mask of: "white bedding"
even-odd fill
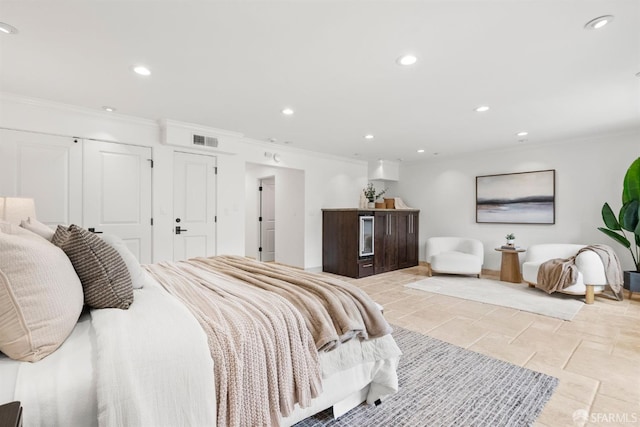
[[[91,316],[83,314],[72,334],[56,352],[38,363],[19,362],[0,359],[0,396],[9,397],[12,379],[15,375],[15,390],[13,397],[4,400],[20,400],[24,407],[24,426],[100,425],[105,426],[146,426],[215,425],[215,395],[212,363],[204,332],[186,308],[150,279],[144,288],[135,291],[134,303],[128,311],[113,309],[93,310]],[[298,409],[282,423],[288,425],[326,408],[371,383],[365,395],[369,403],[397,391],[396,369],[400,351],[390,335],[376,340],[364,342],[354,340],[320,357],[323,375],[323,394],[315,399],[311,408]]]
[[[14,362],[17,366],[17,375],[13,400],[19,400],[24,408],[29,408],[23,411],[23,426],[70,426],[81,420],[83,426],[97,426],[96,385],[94,364],[95,360],[95,337],[90,315],[87,313],[82,315],[72,333],[57,351],[38,362]]]

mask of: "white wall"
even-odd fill
[[[360,193],[367,181],[367,162],[349,159],[300,150],[293,147],[258,141],[230,132],[221,140],[224,144],[217,156],[218,171],[217,188],[218,199],[217,250],[219,254],[245,254],[245,220],[246,212],[245,181],[246,163],[253,163],[274,166],[274,161],[264,156],[265,151],[280,153],[281,162],[277,166],[304,171],[304,210],[295,209],[292,213],[304,224],[304,260],[301,266],[308,268],[318,268],[322,263],[322,222],[321,209],[333,207],[357,207]],[[97,139],[152,147],[155,164],[153,175],[153,211],[154,221],[153,244],[153,261],[172,259],[173,219],[173,151],[199,152],[198,150],[168,146],[161,143],[161,127],[154,121],[23,97],[0,93],[0,127],[91,139]],[[172,137],[179,137],[180,132],[175,132]],[[189,134],[188,127],[183,130],[185,134]],[[198,131],[205,129],[197,126]]]
[[[615,249],[625,269],[632,268],[632,260],[628,251],[596,229],[602,225],[601,210],[603,203],[608,201],[616,213],[621,205],[622,182],[627,169],[634,159],[640,156],[640,133],[623,135],[614,135],[599,139],[575,141],[540,146],[524,145],[510,150],[469,154],[465,156],[447,157],[442,156],[426,161],[402,164],[400,180],[391,190],[405,200],[409,205],[420,209],[420,260],[425,260],[425,240],[431,236],[467,236],[477,238],[483,242],[485,251],[485,268],[498,270],[500,266],[500,253],[493,249],[504,243],[504,236],[511,231],[517,236],[516,244],[525,248],[533,244],[562,242],[591,244],[600,243],[609,245]],[[475,222],[475,176],[539,170],[556,169],[556,223],[551,225],[493,224],[479,224]]]

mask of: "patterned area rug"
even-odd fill
[[[566,320],[571,320],[585,304],[580,297],[567,295],[559,293],[548,294],[538,289],[529,288],[527,284],[518,284],[494,280],[455,276],[435,276],[405,285],[406,287],[449,296],[516,309]]]
[[[330,409],[298,423],[295,427],[326,426],[484,426],[490,427],[507,426],[525,426],[532,425],[553,393],[558,383],[555,378],[455,346],[427,336],[394,326],[394,337],[403,352],[398,370],[400,389],[397,394],[386,399],[377,407],[363,404],[344,415],[339,420],[334,420]]]

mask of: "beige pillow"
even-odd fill
[[[82,286],[67,256],[57,247],[38,236],[17,226],[4,223],[0,225],[0,351],[13,359],[32,362],[38,361],[56,350],[67,338],[75,326],[83,307]]]
[[[42,223],[38,221],[34,218],[28,217],[27,220],[22,220],[19,226],[30,231],[50,241],[54,234],[54,230]]]
[[[72,225],[68,228],[59,225],[51,241],[66,253],[82,283],[85,303],[93,308],[114,308],[127,309],[133,301],[133,290],[131,278],[124,261],[116,250],[93,233],[76,225]]]

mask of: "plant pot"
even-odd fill
[[[624,281],[623,283],[624,289],[630,290],[632,292],[640,292],[640,272],[632,271],[624,271],[623,274]]]
[[[507,240],[506,242],[508,246],[514,246],[514,240]]]
[[[375,208],[375,202],[368,202],[367,204],[367,208],[371,209]]]

